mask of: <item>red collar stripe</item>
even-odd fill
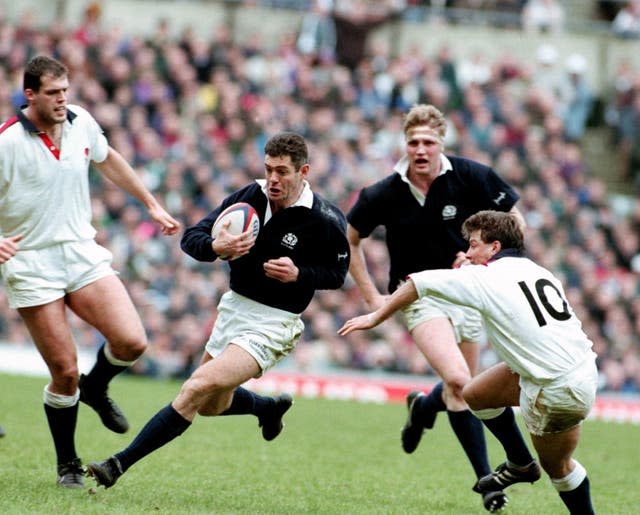
[[[38,134],[41,139],[43,142],[51,152],[56,159],[59,160],[60,158],[60,151],[54,144],[51,140],[46,133],[42,132]]]

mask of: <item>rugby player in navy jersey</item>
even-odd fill
[[[473,490],[483,493],[498,491],[518,482],[536,482],[540,477],[540,467],[531,455],[515,422],[512,406],[519,406],[542,466],[571,514],[589,515],[594,513],[590,492],[590,483],[585,468],[572,457],[578,443],[583,420],[587,417],[595,401],[598,374],[592,344],[567,300],[562,284],[552,273],[525,257],[522,229],[516,218],[503,212],[483,211],[469,217],[463,226],[463,233],[470,243],[465,255],[471,264],[455,270],[431,270],[410,274],[407,281],[375,312],[348,321],[338,332],[343,335],[355,330],[373,328],[396,311],[422,298],[434,298],[479,310],[485,324],[489,341],[502,361],[473,378],[463,389],[463,397],[473,411],[502,444],[507,458],[495,471],[478,480]]]
[[[391,294],[410,273],[428,269],[451,268],[464,262],[464,251],[467,246],[461,232],[462,223],[470,215],[486,208],[514,213],[524,226],[524,220],[515,206],[519,196],[492,168],[473,161],[444,154],[446,120],[442,113],[432,105],[416,105],[406,115],[404,125],[406,155],[397,163],[389,176],[363,189],[347,216],[351,258],[350,272],[370,309],[379,308],[385,300],[369,274],[361,242],[380,226],[384,226],[390,263],[388,290]],[[406,453],[414,453],[425,430],[432,428],[438,412],[446,411],[451,426],[470,461],[477,479],[490,472],[482,423],[469,412],[461,390],[477,371],[479,352],[478,340],[482,330],[480,316],[475,310],[454,305],[439,299],[423,298],[403,309],[405,323],[419,349],[442,380],[427,396],[421,392],[412,392],[407,396],[408,416],[401,433],[402,446]],[[503,507],[508,501],[501,491],[483,494],[483,502],[487,510],[494,511]]]
[[[181,242],[182,249],[197,260],[211,262],[220,256],[230,257],[230,290],[222,296],[217,308],[218,314],[199,366],[184,384],[175,399],[151,418],[128,447],[103,461],[87,464],[88,473],[100,484],[108,488],[136,462],[186,431],[197,414],[207,416],[251,414],[257,416],[264,440],[274,440],[283,428],[282,417],[292,404],[291,395],[283,394],[274,399],[256,394],[240,386],[251,378],[261,376],[294,349],[303,330],[301,315],[318,289],[336,289],[342,286],[349,267],[349,246],[346,236],[346,219],[338,208],[312,191],[306,179],[310,169],[306,141],[297,133],[285,132],[271,137],[265,145],[265,177],[233,193],[201,221],[186,230]],[[235,236],[223,229],[214,240],[211,235],[212,226],[222,211],[236,202],[246,202],[256,208],[262,226],[256,239],[251,230]]]

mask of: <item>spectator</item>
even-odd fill
[[[299,33],[297,40],[297,48],[302,55],[309,56],[313,62],[334,62],[336,50],[336,26],[334,21],[330,14],[333,7],[333,0],[313,0],[311,10],[303,16]]]
[[[346,67],[353,72],[361,62],[366,55],[368,39],[371,32],[376,28],[400,16],[400,9],[394,5],[384,4],[382,12],[377,12],[363,0],[339,0],[332,14],[335,22],[337,43],[336,50],[337,63]]]
[[[620,146],[626,159],[626,177],[632,181],[636,186],[637,191],[640,191],[640,91],[634,91],[630,106],[621,113],[620,128],[621,137]]]
[[[568,83],[566,79],[566,72],[558,65],[559,57],[558,51],[554,46],[545,43],[536,50],[536,61],[534,69],[530,73],[530,88],[526,94],[525,101],[535,121],[541,123],[547,115],[555,113],[560,100],[568,97]]]
[[[587,81],[586,73],[587,69],[587,61],[585,57],[579,54],[571,54],[566,61],[567,80],[568,84],[567,91],[569,94],[565,104],[561,106],[560,116],[562,117],[564,124],[564,133],[566,138],[571,141],[578,141],[583,137],[585,130],[587,121],[591,113],[593,101],[593,94]]]
[[[531,33],[547,32],[552,33],[559,33],[564,29],[565,21],[565,11],[559,0],[528,0],[524,6],[522,12],[522,26],[525,31]]]
[[[611,29],[617,36],[628,39],[634,39],[640,37],[640,0],[631,0],[618,12],[612,22]]]
[[[74,31],[73,35],[74,39],[84,46],[87,47],[95,46],[98,42],[100,27],[101,7],[98,2],[91,2],[86,7],[83,14],[83,20],[80,26]]]
[[[73,40],[74,27],[59,22],[47,29],[36,26],[38,14],[0,21],[0,111],[7,120],[23,101],[21,87],[22,65],[33,48],[47,49],[73,65],[75,75],[88,85],[72,92],[78,104],[90,106],[109,138],[169,209],[192,225],[238,185],[256,177],[254,157],[269,135],[288,127],[310,138],[314,148],[315,186],[346,211],[353,201],[353,192],[376,180],[400,158],[402,117],[389,108],[399,68],[403,72],[399,98],[406,103],[417,88],[420,103],[431,103],[448,113],[447,149],[486,161],[522,193],[523,213],[532,229],[527,236],[531,251],[562,271],[576,286],[586,285],[577,295],[588,314],[584,319],[600,356],[602,389],[618,389],[614,370],[622,370],[624,391],[640,391],[640,379],[621,364],[629,356],[616,352],[616,334],[604,329],[609,300],[620,303],[632,319],[635,350],[640,339],[640,303],[633,299],[639,290],[640,248],[629,232],[640,234],[640,201],[618,195],[609,208],[610,192],[590,176],[590,163],[581,153],[584,137],[567,144],[564,119],[559,114],[561,93],[568,83],[558,50],[551,47],[549,65],[505,59],[509,49],[492,55],[485,49],[483,58],[492,69],[491,79],[481,87],[459,89],[456,71],[462,58],[445,46],[429,55],[426,45],[396,57],[387,38],[371,38],[371,59],[362,60],[353,75],[334,63],[313,63],[296,49],[293,37],[282,37],[280,42],[237,42],[226,24],[213,28],[208,36],[184,28],[179,35],[173,17],[162,21],[148,39],[96,25],[99,43],[92,51]],[[194,316],[202,328],[213,319],[212,308],[226,288],[226,271],[220,265],[206,268],[185,260],[174,246],[149,233],[142,208],[90,174],[94,220],[100,243],[108,247],[147,325],[158,331],[157,317]],[[375,345],[364,337],[356,356],[347,348],[316,334],[321,326],[308,324],[307,342],[324,349],[332,369],[383,362],[391,372],[434,374],[401,325],[390,320]],[[630,56],[611,72],[603,67],[607,103],[606,120],[612,130],[616,154],[629,164],[640,122],[634,103],[640,89],[640,73]],[[187,325],[167,324],[168,337],[157,361],[168,360],[165,365],[145,367],[149,373],[189,375],[193,360]],[[317,310],[330,313],[336,324],[365,307],[347,286],[328,302],[320,294]],[[0,288],[0,338],[23,346],[31,340],[15,311],[8,309],[5,294]],[[471,137],[468,124],[474,112],[488,108],[495,134],[487,154]],[[369,238],[371,272],[379,288],[384,288],[387,264],[379,234]],[[590,233],[603,231],[619,263],[595,257],[585,243]],[[96,335],[75,321],[72,329],[82,350],[95,350]],[[136,105],[134,81],[140,75],[153,77],[151,92],[144,104]],[[380,341],[394,352],[394,361],[380,360]],[[168,308],[167,297],[175,291],[187,299]],[[154,273],[167,268],[174,271],[171,285]],[[491,363],[492,355],[483,350],[482,363]],[[596,280],[596,265],[608,281]],[[173,372],[178,360],[186,371]],[[629,225],[627,231],[605,229]],[[147,373],[142,365],[131,373]],[[210,64],[201,56],[211,54]],[[622,268],[623,275],[608,267]],[[340,142],[336,134],[349,136]]]
[[[487,57],[485,53],[480,51],[473,51],[470,57],[461,59],[457,68],[457,81],[460,87],[464,89],[470,84],[474,84],[482,87],[486,85],[491,78],[491,68],[487,61]]]

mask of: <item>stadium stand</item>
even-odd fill
[[[37,10],[29,0],[6,5],[0,17],[0,119],[7,120],[21,103],[22,64],[34,53],[49,53],[65,61],[74,77],[74,101],[84,104],[94,113],[112,142],[142,175],[146,183],[186,225],[198,220],[229,191],[262,174],[261,148],[268,134],[287,128],[297,130],[313,143],[312,182],[346,211],[360,188],[387,174],[402,150],[400,138],[403,111],[414,102],[431,102],[447,112],[451,128],[448,150],[495,166],[522,194],[520,206],[529,224],[526,239],[532,257],[564,278],[569,296],[598,352],[602,391],[640,393],[640,157],[640,56],[629,52],[628,42],[606,32],[594,13],[580,11],[589,22],[574,32],[574,19],[559,34],[527,35],[493,15],[465,24],[450,11],[451,19],[437,18],[424,2],[408,2],[403,17],[372,32],[366,55],[352,71],[328,59],[313,59],[299,51],[296,44],[303,13],[286,1],[248,2],[155,1],[131,0],[89,4],[81,1],[51,2]],[[99,240],[113,251],[114,261],[142,315],[152,346],[133,371],[157,377],[184,377],[198,360],[215,315],[212,310],[226,285],[225,263],[201,264],[181,253],[177,238],[160,238],[137,203],[94,175],[94,218]],[[305,372],[359,370],[419,375],[432,373],[400,325],[391,319],[376,332],[341,338],[334,333],[344,320],[365,310],[355,289],[349,282],[341,291],[320,293],[305,314],[306,333],[294,356],[281,366]],[[27,331],[0,291],[0,340],[16,346],[31,346]],[[385,279],[385,254],[381,241],[373,237],[368,252],[381,290]],[[100,344],[100,336],[75,319],[71,320],[80,349],[91,349]],[[568,118],[585,89],[592,99],[584,118],[570,121],[585,132],[568,133]],[[486,343],[482,363],[491,365],[495,357]],[[576,76],[586,81],[578,89]]]

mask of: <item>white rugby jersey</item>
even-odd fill
[[[594,359],[595,355],[591,350],[592,344],[567,301],[562,285],[548,270],[523,257],[502,257],[485,265],[470,265],[451,270],[431,270],[415,273],[409,276],[413,281],[419,296],[435,296],[479,310],[484,320],[489,341],[499,356],[511,369],[522,377],[543,381],[556,378],[572,370],[586,359]]]
[[[63,124],[60,150],[21,113],[6,122],[0,129],[0,236],[24,235],[19,250],[32,250],[63,242],[93,239],[96,232],[91,224],[92,214],[90,199],[88,173],[90,161],[101,162],[106,159],[108,152],[108,143],[99,125],[85,109],[75,105],[67,105],[67,119]]]

